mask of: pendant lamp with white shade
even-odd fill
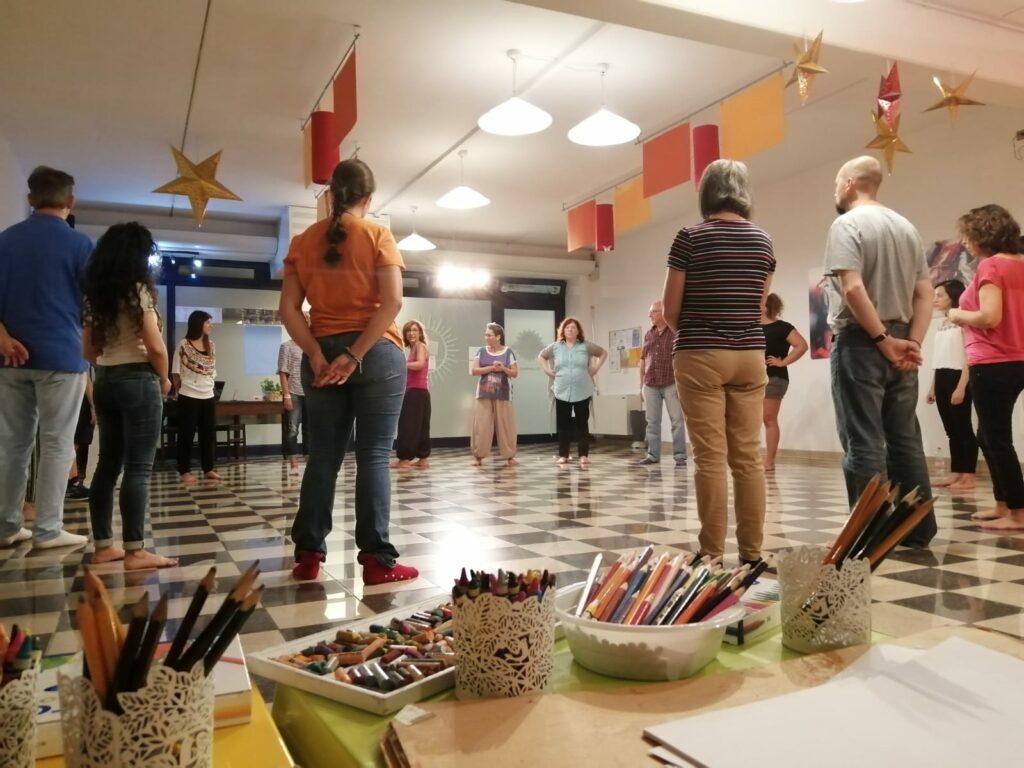
[[[400,250],[413,252],[416,251],[427,251],[436,249],[436,245],[416,232],[415,221],[415,217],[417,206],[411,206],[413,218],[413,231],[396,244]]]
[[[490,199],[464,184],[464,158],[469,151],[463,149],[458,152],[460,163],[460,185],[452,189],[435,202],[440,207],[455,209],[471,209],[485,206],[490,204]]]
[[[576,125],[568,131],[568,139],[574,143],[586,146],[609,146],[622,144],[635,140],[640,133],[640,127],[623,117],[607,109],[604,105],[604,77],[609,65],[600,63],[599,68],[601,79],[601,108],[596,112]]]
[[[512,97],[483,114],[478,120],[479,128],[488,133],[505,136],[517,136],[533,134],[544,130],[552,124],[552,115],[519,97],[516,89],[517,61],[520,56],[520,50],[512,49],[506,52],[512,61],[513,72]]]

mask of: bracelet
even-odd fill
[[[342,351],[342,354],[346,355],[356,363],[357,370],[361,373],[362,371],[362,365],[363,359],[355,355],[349,347],[345,347]]]
[[[285,395],[283,396],[283,400],[291,400],[292,398],[293,397],[289,394],[290,395]]]

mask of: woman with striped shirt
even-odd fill
[[[703,223],[680,230],[671,248],[663,297],[665,319],[676,333],[673,354],[675,380],[693,446],[698,514],[701,521],[700,552],[714,557],[724,554],[727,519],[728,482],[726,465],[732,470],[738,545],[741,563],[760,560],[765,510],[765,478],[760,452],[760,431],[764,393],[767,380],[761,315],[775,267],[771,238],[750,221],[751,195],[747,166],[734,160],[717,160],[708,167],[700,182],[699,199]]]

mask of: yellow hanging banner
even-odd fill
[[[782,74],[776,74],[750,87],[720,104],[721,157],[740,160],[781,143],[784,139],[785,129],[784,102],[784,79]]]

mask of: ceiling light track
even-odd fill
[[[391,204],[444,160],[461,147],[473,136],[480,131],[479,125],[475,125],[446,149],[436,158],[402,185],[378,207],[376,213],[386,211]],[[576,51],[607,26],[605,22],[596,22],[589,27],[560,54],[555,57],[532,78],[519,89],[519,93],[526,93],[543,79],[553,70],[562,64]]]

